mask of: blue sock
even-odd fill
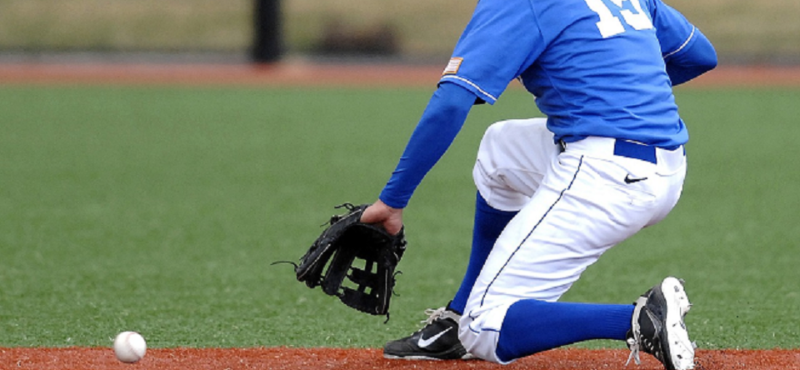
[[[465,307],[471,290],[488,256],[500,234],[508,223],[518,212],[513,212],[497,210],[488,205],[481,195],[477,192],[476,201],[476,207],[474,220],[472,248],[469,263],[461,285],[453,300],[449,303],[448,308],[460,314],[462,314]]]
[[[627,332],[631,327],[630,322],[635,305],[594,304],[580,303],[546,302],[532,299],[517,301],[508,310],[500,332],[496,353],[502,361],[508,361],[550,349],[586,340],[601,339],[624,340]]]

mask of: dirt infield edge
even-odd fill
[[[52,370],[69,369],[93,369],[102,370],[125,369],[262,369],[289,370],[312,369],[343,369],[362,370],[373,369],[402,370],[499,369],[498,365],[478,360],[464,361],[412,361],[383,359],[381,349],[291,348],[281,347],[247,348],[190,348],[150,349],[143,360],[132,365],[117,361],[111,348],[95,347],[68,347],[64,348],[0,348],[0,368]],[[502,368],[511,370],[526,369],[560,370],[615,369],[659,370],[664,367],[649,355],[643,355],[641,366],[625,365],[629,352],[625,350],[594,350],[569,348],[548,351],[524,358]],[[696,358],[697,370],[722,369],[781,370],[800,369],[800,350],[698,350]]]

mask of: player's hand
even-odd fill
[[[384,203],[380,200],[378,200],[363,211],[361,219],[362,222],[370,224],[381,224],[390,234],[395,235],[402,229],[403,224],[402,215],[403,209],[392,208]]]

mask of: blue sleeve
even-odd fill
[[[686,82],[716,67],[717,61],[716,53],[710,42],[703,33],[693,25],[678,11],[659,0],[653,0],[652,9],[653,21],[666,65],[667,70],[673,86]]]
[[[510,83],[532,64],[545,47],[536,17],[534,16],[530,0],[479,0],[471,19],[462,34],[454,49],[450,63],[444,72],[441,81],[455,83],[470,91],[482,100],[493,105]]]
[[[681,84],[695,78],[717,66],[717,56],[714,48],[708,39],[696,28],[693,37],[690,43],[685,47],[677,52],[665,57],[666,67],[669,76],[673,86]]]
[[[423,178],[438,161],[450,146],[462,127],[472,106],[476,101],[476,95],[458,85],[450,83],[442,83],[432,97],[408,143],[393,174],[380,195],[380,200],[394,208],[404,208]]]

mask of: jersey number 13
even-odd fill
[[[640,0],[607,0],[615,6],[618,13],[622,16],[622,20],[635,30],[645,30],[654,28],[652,22],[643,9]],[[590,9],[598,15],[600,19],[596,24],[603,38],[607,38],[625,32],[625,28],[622,23],[619,17],[613,14],[612,10],[604,0],[585,0]],[[633,9],[624,8],[625,3],[630,3]]]

